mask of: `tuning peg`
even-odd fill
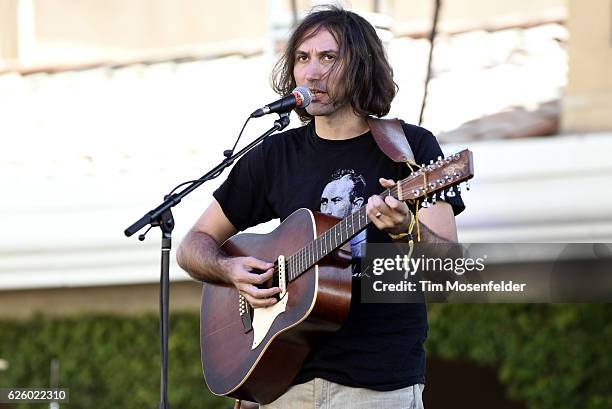
[[[424,208],[428,208],[430,205],[428,201],[427,200],[427,196],[425,196],[425,198],[421,204],[421,207]]]
[[[461,192],[461,186],[460,184],[456,186],[456,190],[459,195]]]
[[[453,189],[453,187],[451,187],[447,193],[447,197],[455,197],[455,193]]]
[[[432,195],[432,200],[431,204],[434,205],[436,204],[436,195],[434,195],[436,194]]]
[[[443,201],[445,200],[445,193],[443,189],[440,193],[440,200],[444,200]]]
[[[466,181],[466,186],[465,186],[468,191],[470,190],[470,185],[469,181]]]

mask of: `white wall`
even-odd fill
[[[471,142],[468,147],[474,152],[475,174],[471,191],[463,196],[469,210],[457,218],[462,242],[612,242],[612,161],[610,157],[612,146],[612,133],[598,133],[503,141]],[[445,151],[459,150],[459,146],[446,146]]]

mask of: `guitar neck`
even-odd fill
[[[298,251],[288,258],[287,263],[289,271],[288,276],[289,281],[292,281],[315,264],[343,245],[366,228],[371,222],[367,215],[367,208],[365,205],[360,208],[339,222],[320,236]],[[386,190],[379,194],[381,196],[392,196],[398,199],[398,186]]]
[[[286,260],[288,268],[288,280],[292,281],[305,271],[350,240],[354,236],[366,228],[370,221],[367,215],[365,205],[357,211],[351,214],[335,225],[320,236],[303,247]]]
[[[392,196],[400,201],[419,200],[447,189],[452,190],[454,186],[473,177],[474,173],[473,167],[472,154],[469,150],[464,150],[444,159],[439,158],[437,162],[422,167],[390,188],[382,192],[380,196]],[[343,245],[368,226],[371,222],[367,215],[365,204],[358,210],[343,219],[327,231],[286,259],[288,270],[287,278],[290,282],[295,279],[318,262]]]

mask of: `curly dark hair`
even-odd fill
[[[336,73],[339,80],[337,95],[329,95],[333,102],[349,102],[355,114],[361,117],[374,116],[381,117],[389,112],[391,103],[397,92],[398,88],[393,79],[393,71],[388,61],[384,47],[373,26],[361,16],[336,6],[316,7],[296,28],[288,41],[286,48],[274,67],[272,74],[272,87],[280,95],[288,95],[297,86],[293,75],[296,51],[303,42],[323,29],[328,30],[339,45],[339,57],[331,71],[337,69],[338,65],[342,66],[342,72]],[[313,118],[303,109],[295,109],[302,121],[306,122]]]

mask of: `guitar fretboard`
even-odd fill
[[[449,188],[448,197],[452,197],[450,192],[454,186],[473,177],[474,173],[473,168],[472,153],[467,149],[443,159],[441,157],[435,162],[431,161],[430,165],[423,165],[416,171],[412,172],[410,176],[400,181],[395,185],[381,193],[380,196],[392,196],[401,201],[411,201],[424,199],[422,206],[426,204],[428,195],[435,199],[436,193]],[[287,267],[287,280],[292,281],[315,264],[340,247],[361,231],[365,229],[370,222],[364,205],[358,210],[343,219],[327,231],[286,259]]]
[[[316,239],[310,242],[305,246],[289,257],[287,261],[288,273],[288,280],[291,281],[335,250],[343,245],[360,232],[366,228],[370,221],[367,215],[366,206],[364,205],[358,210],[343,219]],[[398,188],[394,187],[384,191],[379,195],[386,196],[391,195],[396,196]]]

